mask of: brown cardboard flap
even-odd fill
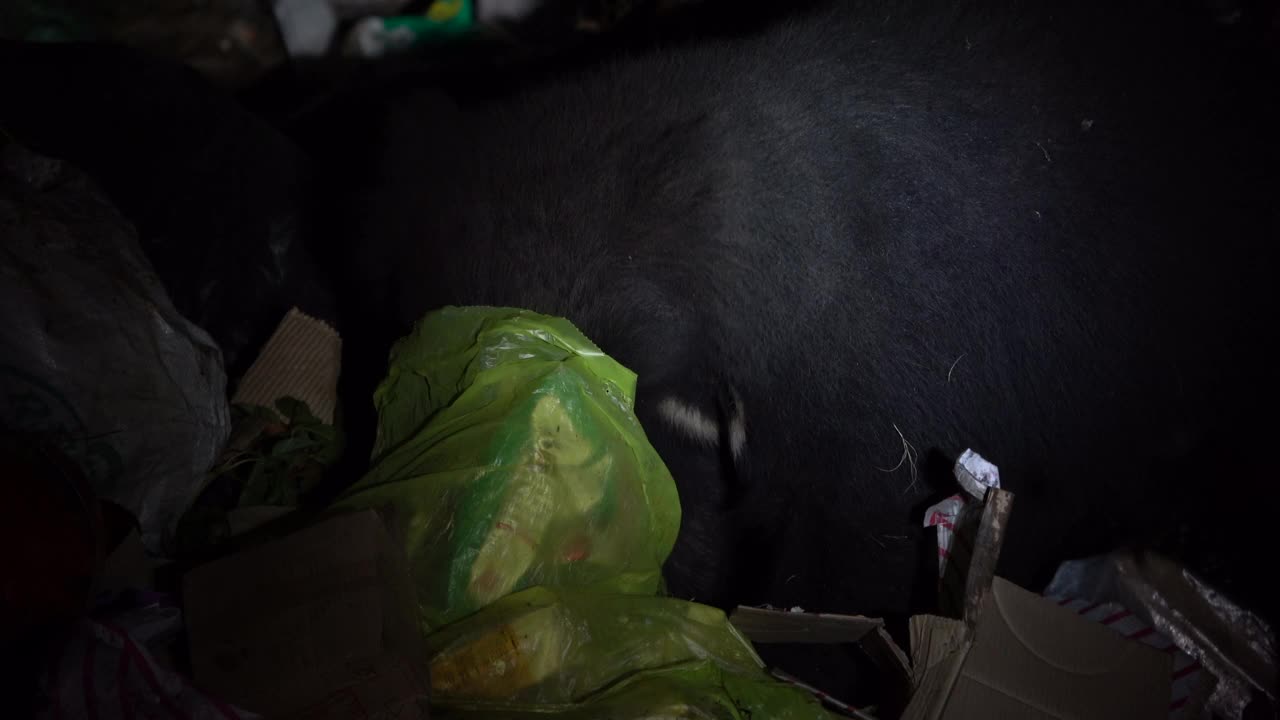
[[[913,697],[902,715],[900,720],[934,720],[940,718],[951,696],[964,664],[970,646],[967,641],[961,641],[956,649],[939,657],[936,661],[921,672]]]
[[[287,715],[287,720],[349,720],[353,718],[377,717],[382,720],[417,719],[426,718],[426,711],[417,700],[427,695],[421,674],[409,663],[401,659],[383,655],[362,667],[354,668],[360,677],[359,682],[343,686],[325,696],[322,700],[300,711]],[[373,715],[367,715],[369,707],[379,711]]]
[[[859,642],[869,633],[884,626],[883,620],[858,616],[794,612],[739,606],[730,616],[731,623],[751,641],[761,643],[819,643],[830,644]]]
[[[994,575],[1012,505],[1013,495],[993,487],[988,492],[966,574],[963,621],[933,616],[914,616],[909,623],[916,692],[902,717],[911,720],[974,720],[990,718],[1053,718],[1157,720],[1168,716],[1171,658],[1142,644],[1134,642]]]
[[[357,698],[369,717],[426,717],[413,709],[426,697],[424,657],[405,563],[376,514],[369,511],[335,517],[280,539],[196,568],[184,577],[184,594],[193,672],[201,688],[249,710],[275,717],[305,711],[308,716],[324,717],[330,699]]]
[[[964,619],[972,628],[983,609],[995,576],[995,569],[1001,552],[1014,498],[1013,494],[996,487],[987,492],[982,515],[966,575],[964,606]]]
[[[932,668],[947,659],[954,653],[964,650],[968,632],[964,622],[950,618],[930,615],[912,616],[909,622],[909,629],[914,682],[918,686],[924,685],[924,675]]]
[[[883,674],[886,690],[886,705],[898,708],[905,706],[911,694],[911,673],[910,664],[905,654],[889,636],[881,619],[846,615],[781,611],[739,606],[730,616],[731,623],[748,639],[757,643],[811,643],[832,644],[855,643]]]
[[[1157,720],[1167,717],[1171,663],[1170,656],[1126,638],[997,577],[986,600],[970,644],[940,717],[950,720],[999,717]],[[923,705],[933,698],[920,698]]]

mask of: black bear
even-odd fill
[[[1196,14],[1124,8],[1053,10],[986,4],[863,3],[804,12],[740,36],[666,45],[515,85],[446,92],[413,79],[358,93],[320,126],[319,156],[348,151],[352,161],[333,173],[334,238],[349,262],[348,299],[359,294],[365,317],[397,316],[396,333],[429,309],[451,304],[505,304],[565,316],[640,376],[637,413],[677,480],[685,522],[666,573],[673,593],[713,603],[761,602],[825,610],[904,612],[936,569],[919,511],[942,492],[955,455],[970,447],[997,463],[1017,501],[999,572],[1036,587],[1061,559],[1124,543],[1174,542],[1184,524],[1216,528],[1206,497],[1216,482],[1259,486],[1226,466],[1268,438],[1266,412],[1274,389],[1261,348],[1275,317],[1269,281],[1276,224],[1275,84],[1258,83],[1268,60]]]
[[[1273,438],[1274,381],[1265,352],[1274,324],[1272,248],[1277,238],[1276,61],[1249,24],[1219,27],[1195,11],[1145,6],[1053,9],[998,2],[850,3],[805,11],[726,37],[666,43],[527,78],[373,70],[371,85],[350,84],[289,128],[294,144],[188,77],[77,55],[5,46],[5,130],[89,166],[138,222],[160,265],[188,270],[200,283],[169,282],[185,311],[199,315],[200,284],[247,258],[270,270],[275,247],[299,254],[300,274],[267,275],[266,291],[225,297],[220,342],[244,346],[301,297],[333,311],[347,340],[344,373],[356,464],[371,421],[367,397],[385,369],[386,345],[426,311],[448,304],[516,306],[566,317],[640,377],[637,412],[680,487],[685,524],[666,572],[672,593],[719,605],[765,602],[834,611],[906,612],[936,568],[919,510],[946,492],[950,463],[967,447],[996,462],[1017,500],[999,572],[1034,588],[1061,559],[1126,543],[1165,544],[1210,570],[1265,536],[1266,521],[1248,514],[1274,495],[1251,471]],[[186,224],[202,239],[254,236],[240,258],[180,244]]]

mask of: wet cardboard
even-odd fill
[[[1077,718],[1153,720],[1167,717],[1170,687],[1171,656],[1128,639],[997,576],[985,598],[981,614],[971,632],[960,622],[939,618],[913,619],[912,636],[927,636],[913,652],[922,665],[933,661],[920,675],[919,687],[903,718],[937,718],[959,720],[974,718]]]
[[[1169,716],[1171,656],[1126,638],[994,575],[1014,497],[1010,493],[994,488],[986,494],[982,518],[965,580],[965,593],[957,618],[923,615],[910,618],[911,661],[888,636],[881,620],[863,617],[738,608],[731,618],[737,628],[753,642],[800,642],[855,643],[880,667],[887,690],[878,717],[900,717],[911,720],[973,720],[994,718],[1158,720]]]
[[[185,575],[183,589],[193,674],[199,687],[217,697],[270,718],[426,718],[429,685],[406,562],[376,514],[368,511],[334,517],[288,536],[198,567]]]

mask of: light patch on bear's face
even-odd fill
[[[745,422],[740,403],[737,409],[737,413],[731,421],[729,431],[729,441],[731,454],[735,461],[741,457],[745,444]]]
[[[709,447],[719,447],[722,432],[720,425],[714,418],[690,404],[673,397],[666,397],[659,403],[658,410],[661,417],[672,427],[690,439]],[[730,422],[728,432],[728,442],[734,459],[739,459],[745,447],[745,421],[740,402],[734,417]]]
[[[658,412],[672,427],[691,439],[709,446],[715,446],[719,444],[720,430],[718,423],[712,418],[691,405],[673,397],[666,397],[659,403]]]

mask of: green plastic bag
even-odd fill
[[[773,720],[834,720],[834,716],[823,709],[813,697],[795,687],[777,682],[763,676],[753,677],[726,672],[710,661],[690,661],[633,675],[600,693],[577,704],[553,709],[477,708],[466,709],[445,707],[433,712],[433,719],[466,718],[470,720],[534,720],[538,718],[561,720],[755,720],[762,718]]]
[[[428,315],[393,349],[389,375],[375,395],[380,427],[371,470],[340,499],[333,510],[377,509],[407,551],[429,655],[434,713],[483,718],[647,719],[692,718],[731,720],[770,718],[816,720],[829,717],[812,696],[767,676],[755,651],[716,608],[659,596],[662,567],[681,523],[678,497],[670,474],[649,443],[632,411],[636,376],[605,355],[566,320],[503,308],[448,308]]]
[[[673,545],[681,518],[675,484],[632,412],[636,375],[605,355],[568,321],[511,308],[446,308],[427,316],[392,349],[389,375],[375,394],[380,426],[371,470],[339,499],[334,510],[378,509],[406,548],[425,632],[429,633],[515,591],[539,585],[590,589],[595,592],[652,595],[661,588],[661,567]]]
[[[755,652],[718,609],[670,598],[597,594],[583,591],[533,588],[502,599],[474,615],[445,628],[427,639],[434,708],[471,718],[552,716],[559,718],[711,718],[733,720],[752,718],[825,719],[831,717],[809,693],[767,677]]]

